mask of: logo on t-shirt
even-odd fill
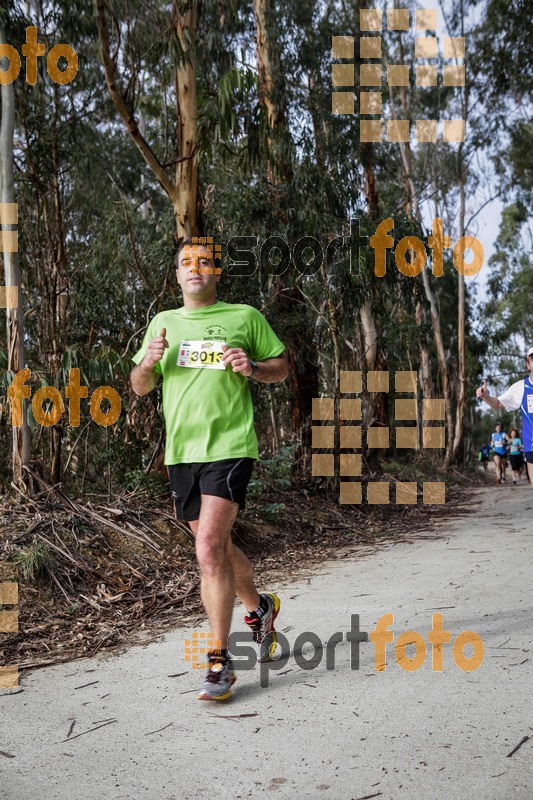
[[[212,324],[205,328],[205,334],[206,338],[214,339],[225,340],[227,336],[227,329],[219,324]]]

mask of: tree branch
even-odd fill
[[[158,181],[173,203],[176,196],[176,187],[169,178],[160,162],[141,133],[133,113],[116,85],[116,63],[110,54],[110,46],[105,17],[105,0],[95,0],[95,13],[102,53],[103,62],[106,81],[111,98],[125,125],[128,132]]]

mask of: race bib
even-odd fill
[[[222,346],[227,343],[220,341],[193,340],[189,341],[182,341],[180,344],[177,365],[181,367],[198,368],[203,368],[224,370],[225,366],[222,360],[223,353]]]
[[[528,394],[527,397],[527,407],[528,413],[533,413],[533,394]]]

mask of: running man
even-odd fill
[[[503,408],[509,412],[520,409],[522,414],[522,440],[530,483],[533,485],[533,346],[528,351],[526,358],[526,366],[529,372],[529,376],[514,383],[499,397],[491,396],[487,393],[486,382],[476,390],[476,395],[483,400],[494,409],[499,409]]]
[[[131,373],[132,388],[139,397],[150,392],[162,377],[163,412],[166,430],[165,460],[177,518],[187,522],[194,535],[201,580],[201,596],[215,644],[214,650],[208,654],[208,672],[198,698],[205,700],[224,700],[232,696],[232,686],[236,679],[227,647],[235,595],[239,597],[248,612],[244,618],[259,649],[259,660],[269,660],[275,651],[277,638],[273,625],[280,608],[280,599],[272,592],[259,593],[254,585],[252,565],[244,554],[231,542],[231,530],[239,509],[244,509],[246,491],[258,453],[258,443],[254,427],[250,380],[268,383],[282,381],[288,376],[288,364],[283,344],[260,312],[250,305],[227,303],[217,299],[216,291],[221,271],[205,246],[185,241],[178,247],[175,263],[177,280],[183,293],[183,307],[157,313],[149,324],[141,347],[132,359],[136,364]]]
[[[501,423],[497,422],[495,426],[495,430],[492,434],[491,439],[491,443],[496,471],[497,483],[505,482],[505,472],[507,464],[507,448],[509,441],[507,435],[504,431]]]

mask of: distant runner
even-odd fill
[[[483,464],[484,471],[486,472],[488,467],[488,463],[491,451],[491,447],[490,442],[485,442],[481,447],[479,451],[478,458],[479,462]]]
[[[503,394],[498,397],[488,395],[486,387],[486,382],[476,390],[476,395],[483,400],[494,409],[504,409],[508,411],[521,410],[522,416],[522,439],[528,474],[530,482],[533,486],[533,346],[528,351],[526,358],[526,366],[529,371],[529,376],[512,384]]]
[[[258,442],[254,427],[250,380],[271,384],[284,380],[289,372],[285,347],[262,314],[251,305],[227,303],[217,299],[216,291],[220,270],[207,247],[186,241],[178,249],[175,262],[177,280],[183,293],[183,306],[157,313],[148,325],[141,348],[132,358],[136,365],[131,372],[131,383],[135,394],[142,396],[154,389],[161,377],[166,437],[165,457],[177,518],[187,522],[195,537],[201,580],[201,598],[208,617],[214,641],[213,650],[208,653],[208,671],[198,697],[203,700],[224,700],[230,697],[236,677],[227,646],[235,595],[239,596],[247,611],[244,621],[250,627],[262,661],[270,660],[276,647],[277,638],[274,623],[280,608],[280,599],[272,592],[258,592],[253,579],[252,565],[244,553],[231,542],[231,530],[238,511],[244,508],[246,491],[258,453]]]
[[[515,484],[521,480],[524,465],[523,452],[523,445],[516,429],[511,429],[509,436],[509,454],[511,466],[513,473],[513,484]]]
[[[503,425],[499,422],[495,426],[495,430],[491,437],[491,443],[496,471],[497,481],[499,483],[505,482],[505,472],[507,464],[507,448],[509,441],[507,434],[503,430]]]

